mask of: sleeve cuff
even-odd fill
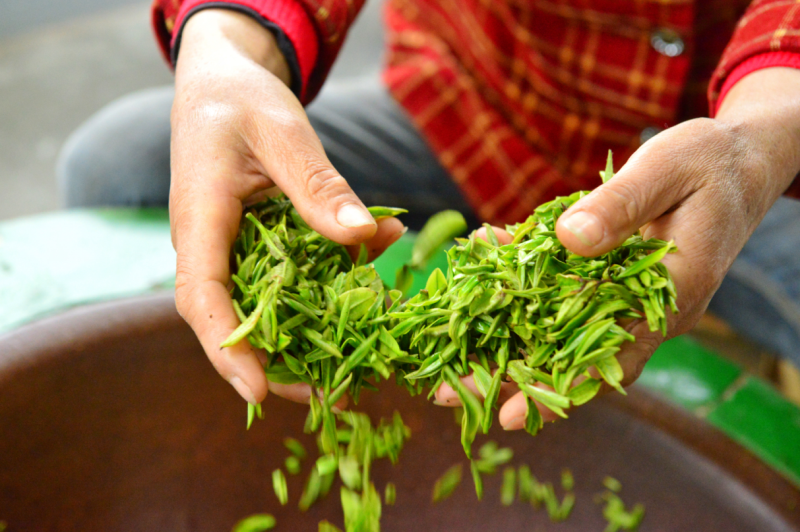
[[[753,56],[742,62],[726,77],[714,108],[712,117],[715,116],[722,104],[726,95],[736,83],[749,74],[761,69],[773,67],[783,67],[796,68],[800,69],[800,53],[790,52],[770,52]]]
[[[235,10],[252,16],[274,34],[279,48],[287,60],[292,76],[292,90],[301,101],[305,101],[308,82],[316,64],[318,53],[318,39],[315,29],[303,7],[296,0],[243,0],[216,2],[205,0],[186,0],[182,4],[176,18],[171,47],[171,60],[174,66],[179,52],[181,35],[185,22],[195,13],[204,9],[219,8]]]

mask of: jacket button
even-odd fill
[[[669,57],[676,57],[680,55],[684,52],[685,48],[684,42],[678,33],[670,29],[662,28],[653,32],[650,42],[654,50],[663,55]]]
[[[640,136],[640,144],[643,144],[655,136],[663,130],[657,127],[647,127],[641,131]]]

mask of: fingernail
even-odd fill
[[[507,423],[503,425],[503,429],[507,431],[518,430],[522,428],[524,424],[525,416],[518,416],[513,418]]]
[[[363,208],[355,204],[350,203],[341,206],[337,214],[337,220],[340,225],[349,228],[363,227],[369,225],[375,225],[375,221],[369,213]]]
[[[253,393],[249,387],[237,376],[233,376],[229,381],[229,382],[243,398],[251,404],[255,405],[257,402]]]
[[[589,246],[595,246],[600,243],[603,239],[605,231],[598,218],[592,214],[584,211],[580,211],[571,215],[562,222],[563,226],[568,230],[583,244]]]
[[[434,399],[433,404],[439,406],[448,406],[449,404],[449,400],[443,400],[443,401],[436,399]]]

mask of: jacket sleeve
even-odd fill
[[[709,108],[713,116],[718,108],[722,98],[736,82],[751,72],[764,68],[778,66],[800,67],[800,2],[786,0],[754,0],[741,19],[714,72],[708,88]]]
[[[174,66],[180,46],[180,37],[183,26],[191,15],[203,9],[212,8],[231,9],[249,14],[273,32],[293,74],[293,89],[304,105],[310,103],[319,91],[343,43],[348,30],[363,4],[364,0],[229,0],[223,1],[201,0],[155,0],[152,9],[152,23],[164,57]]]
[[[724,97],[734,85],[746,75],[763,68],[776,67],[800,68],[800,2],[792,0],[754,0],[739,22],[731,40],[725,50],[710,82],[708,91],[709,107],[713,118]],[[785,192],[789,195],[800,198],[800,175]]]

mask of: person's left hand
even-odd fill
[[[662,260],[673,277],[677,291],[678,315],[668,314],[668,339],[687,332],[696,324],[744,244],[769,209],[800,171],[800,92],[800,71],[786,68],[772,68],[758,71],[744,78],[730,91],[716,119],[695,119],[682,123],[659,134],[641,147],[611,180],[577,202],[561,216],[556,226],[557,236],[570,251],[585,256],[596,256],[614,249],[640,228],[645,239],[656,238],[675,241],[678,251]],[[637,338],[634,343],[625,344],[617,357],[624,371],[623,386],[634,382],[657,347],[665,340],[659,332],[651,332],[644,320],[637,320],[626,327]],[[501,392],[500,424],[508,431],[524,427],[527,408],[525,397],[509,383]],[[451,406],[460,404],[455,390],[443,384],[436,393],[436,404]],[[536,404],[546,421],[557,417],[541,404]],[[501,243],[510,242],[510,236],[504,231],[495,229]],[[476,395],[478,393],[470,375],[463,380]]]

